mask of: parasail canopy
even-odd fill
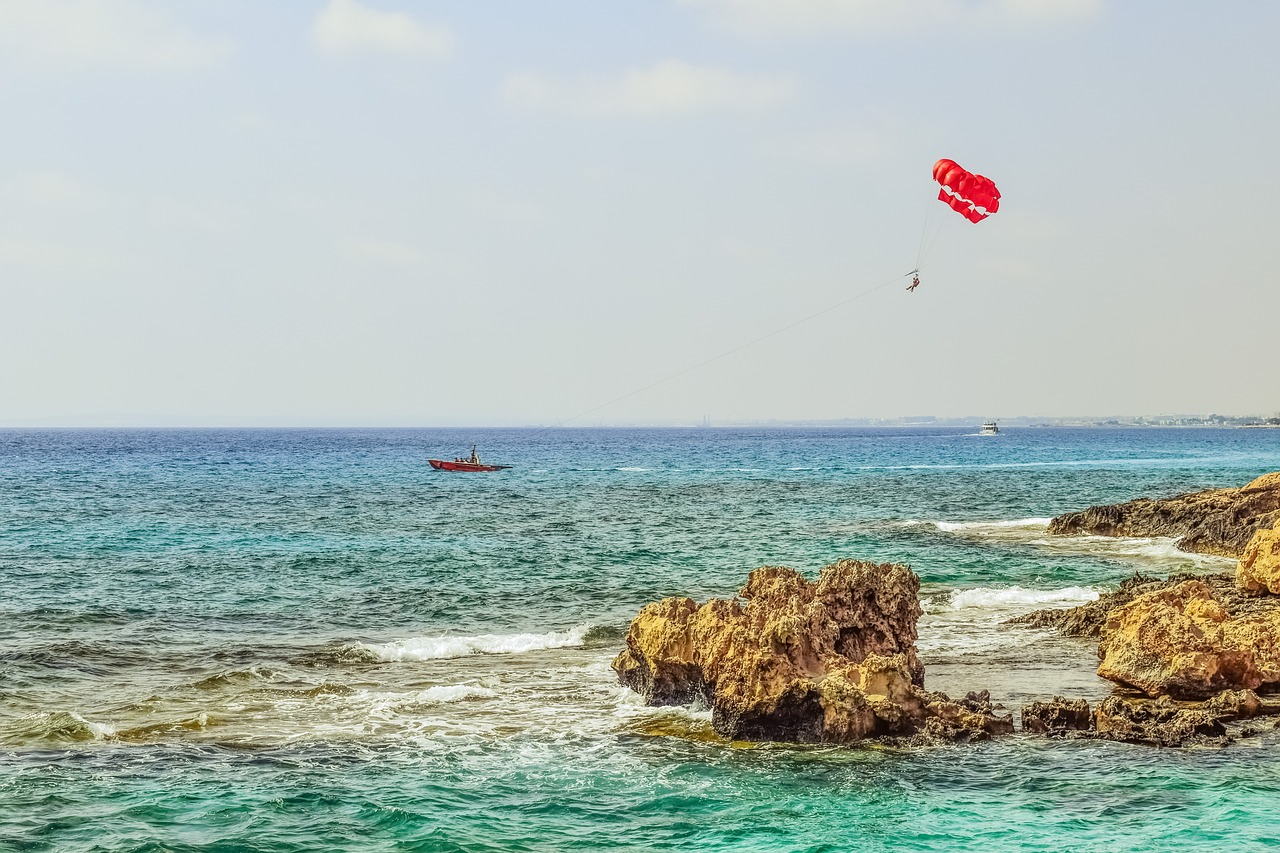
[[[952,160],[944,158],[937,161],[933,168],[934,177],[942,186],[938,198],[972,222],[976,223],[999,210],[1000,193],[993,181],[983,176],[969,172]]]

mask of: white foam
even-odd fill
[[[1085,535],[1074,535],[1031,540],[1029,544],[1049,550],[1076,553],[1087,553],[1130,561],[1141,560],[1166,564],[1170,561],[1181,561],[1210,567],[1235,565],[1235,558],[1189,552],[1178,549],[1176,539],[1165,537],[1116,537]]]
[[[939,530],[945,532],[969,532],[980,533],[988,531],[1001,531],[1013,529],[1032,529],[1043,530],[1047,528],[1052,519],[1038,517],[1009,520],[962,522],[950,522],[936,521],[932,523]]]
[[[423,703],[447,703],[482,698],[492,698],[497,695],[493,689],[469,685],[443,685],[430,688],[421,692],[417,695],[416,700]]]
[[[648,472],[650,469],[643,467],[627,466],[625,467],[620,467],[615,469],[616,471],[625,472]]]
[[[39,712],[20,718],[17,722],[18,727],[27,736],[34,734],[42,736],[59,735],[68,736],[79,741],[79,733],[87,734],[92,740],[103,740],[115,738],[118,732],[114,725],[90,721],[77,712],[55,711],[57,712]]]
[[[995,652],[1008,653],[1011,647],[1020,649],[1057,636],[1053,631],[1032,629],[1022,626],[1011,628],[1004,625],[1010,618],[1041,608],[1065,608],[1097,600],[1100,591],[1089,587],[1075,586],[1052,589],[1034,589],[1014,585],[1005,587],[980,587],[943,592],[921,599],[925,614],[920,621],[917,647],[926,658],[926,664],[938,657],[985,655]],[[1009,636],[1011,631],[1016,632],[1016,637]]]
[[[954,592],[947,603],[950,610],[973,608],[1002,608],[1039,606],[1052,604],[1073,605],[1082,604],[1097,600],[1100,594],[1098,590],[1087,587],[1075,586],[1049,590],[1024,588],[1019,586],[1000,588],[977,587]]]
[[[567,631],[529,634],[418,637],[381,644],[359,644],[380,659],[388,661],[403,661],[449,659],[481,654],[517,654],[540,650],[582,646],[590,625],[581,625]]]
[[[1046,536],[1050,518],[1026,518],[1010,520],[955,522],[938,521],[924,522],[909,520],[897,523],[903,527],[931,524],[940,531],[966,537],[990,538],[1023,543],[1053,553],[1094,555],[1134,563],[1154,562],[1166,566],[1172,561],[1212,567],[1234,564],[1234,559],[1182,551],[1178,549],[1176,539],[1165,537],[1121,537],[1082,535]]]

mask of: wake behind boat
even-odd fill
[[[436,470],[464,472],[489,472],[513,468],[509,465],[495,465],[483,463],[473,445],[470,457],[457,457],[452,461],[436,459],[428,459],[429,464]]]

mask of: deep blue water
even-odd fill
[[[1042,519],[1087,505],[1241,483],[1280,466],[1280,430],[1120,430],[1012,429],[990,438],[963,429],[711,430],[348,430],[0,431],[0,849],[71,851],[708,849],[713,850],[1073,850],[1262,849],[1280,845],[1274,814],[1280,770],[1273,734],[1222,750],[1163,751],[1114,744],[1050,743],[1027,738],[906,753],[870,748],[739,747],[716,740],[698,709],[646,710],[613,682],[608,664],[637,608],[664,595],[730,596],[755,566],[782,563],[812,572],[841,556],[910,563],[926,583],[921,642],[930,687],[991,690],[1010,704],[1060,691],[1096,699],[1110,688],[1092,676],[1091,646],[1001,624],[1012,613],[1080,601],[1131,574],[1231,565],[1177,554],[1166,541],[1047,538]],[[479,476],[433,472],[425,458],[463,455],[471,446],[513,470]]]

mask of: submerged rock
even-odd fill
[[[1160,746],[1181,746],[1196,742],[1227,743],[1227,731],[1220,716],[1212,711],[1201,708],[1179,708],[1166,698],[1155,702],[1136,702],[1112,695],[1100,703],[1094,715],[1094,727],[1098,737],[1103,739]]]
[[[1154,700],[1112,696],[1105,699],[1091,713],[1086,700],[1055,697],[1049,702],[1034,702],[1024,707],[1022,714],[1024,732],[1079,739],[1107,740],[1167,747],[1195,745],[1226,745],[1236,738],[1258,734],[1259,730],[1234,724],[1238,721],[1280,712],[1280,703],[1266,703],[1250,690],[1222,691],[1206,701],[1176,703],[1167,696]]]
[[[1108,536],[1160,536],[1177,538],[1179,548],[1185,551],[1240,558],[1251,538],[1258,530],[1271,528],[1280,522],[1280,471],[1257,478],[1242,488],[1213,489],[1156,500],[1143,498],[1116,505],[1096,506],[1054,518],[1047,529],[1050,534],[1088,534]]]
[[[1256,689],[1280,684],[1280,608],[1234,618],[1210,586],[1199,580],[1186,580],[1174,586],[1140,595],[1109,613],[1102,629],[1098,652],[1101,662],[1097,674],[1119,683],[1135,687],[1152,697],[1165,696],[1187,699],[1205,698],[1227,689]]]
[[[825,567],[813,583],[791,568],[766,567],[753,571],[739,596],[746,601],[713,599],[700,607],[688,598],[671,598],[643,607],[628,629],[625,648],[611,664],[621,683],[641,694],[649,705],[682,704],[700,698],[712,707],[712,726],[722,736],[737,740],[850,743],[866,738],[976,739],[1013,730],[1010,718],[997,714],[985,694],[972,694],[959,701],[923,689],[924,671],[916,650],[919,580],[907,566],[844,560]]]
[[[1068,699],[1056,695],[1050,702],[1035,701],[1024,707],[1021,715],[1023,731],[1036,733],[1057,734],[1090,730],[1093,726],[1092,713],[1088,702],[1083,699]]]

